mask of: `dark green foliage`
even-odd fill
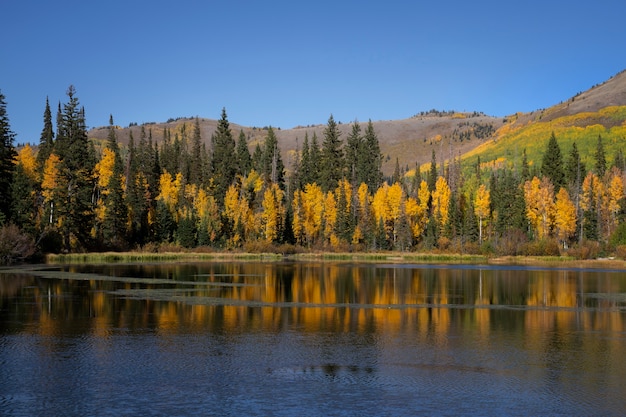
[[[102,227],[102,233],[105,245],[113,248],[120,249],[125,246],[127,234],[126,225],[128,214],[128,208],[126,204],[122,187],[122,177],[124,173],[124,168],[117,140],[113,123],[113,118],[111,115],[110,120],[109,132],[107,144],[108,149],[114,153],[114,163],[112,173],[108,187],[108,193],[103,196],[105,211]]]
[[[325,193],[330,190],[334,190],[337,186],[339,180],[343,177],[344,157],[340,135],[337,124],[331,114],[324,132],[324,139],[321,151],[320,172],[320,186]]]
[[[348,203],[344,187],[339,187],[339,192],[337,196],[337,217],[335,225],[335,234],[341,239],[346,242],[351,242],[351,239],[354,232],[355,220],[351,213],[347,211]]]
[[[363,141],[360,124],[356,120],[352,125],[352,130],[350,134],[347,138],[346,146],[345,159],[346,165],[345,169],[346,177],[353,186],[358,186],[360,180],[363,176],[360,171],[360,170],[365,168],[358,162],[366,156],[362,154],[365,150],[362,143]]]
[[[178,243],[183,247],[187,248],[191,248],[196,246],[197,241],[196,236],[197,233],[196,228],[196,220],[193,215],[188,215],[183,217],[179,220],[176,235]]]
[[[40,138],[37,155],[37,162],[39,167],[43,167],[45,162],[53,151],[54,149],[54,132],[52,122],[52,117],[50,108],[48,98],[46,98],[46,102],[43,119],[44,119],[44,126]]]
[[[546,177],[549,178],[554,186],[555,192],[556,194],[561,187],[565,185],[565,175],[563,159],[557,140],[553,131],[550,137],[543,158],[541,169],[541,174]]]
[[[436,159],[436,155],[434,149],[432,151],[430,168],[427,182],[428,184],[429,191],[431,191],[431,194],[435,189],[436,183],[438,176]]]
[[[155,229],[154,231],[155,235],[155,240],[158,242],[171,242],[173,238],[174,232],[176,228],[176,224],[174,219],[172,215],[166,205],[162,200],[158,200],[156,204],[156,208]]]
[[[191,184],[195,184],[199,185],[204,183],[204,169],[205,164],[203,160],[202,141],[200,127],[198,117],[195,120],[189,157],[188,172],[187,182]]]
[[[32,236],[35,236],[35,229],[37,213],[37,204],[34,198],[36,195],[37,185],[36,181],[30,178],[25,172],[21,164],[17,164],[14,173],[14,178],[11,185],[11,205],[10,216],[11,222],[20,226],[24,232]]]
[[[585,165],[582,161],[576,144],[574,141],[572,144],[572,148],[569,155],[566,166],[566,182],[570,185],[570,189],[576,193],[579,193],[581,185],[586,175],[586,169]],[[571,193],[572,196],[575,193]]]
[[[597,141],[595,156],[595,167],[596,173],[601,179],[605,174],[607,165],[605,153],[602,138],[599,134]]]
[[[0,91],[0,215],[4,218],[9,217],[11,202],[9,197],[11,184],[13,177],[14,165],[14,161],[16,154],[13,143],[15,135],[11,129],[6,107],[5,97]]]
[[[272,127],[270,125],[263,150],[263,159],[262,172],[266,184],[273,183],[278,184],[280,188],[284,190],[285,181],[284,180],[284,173],[285,169],[280,152],[276,136]]]
[[[215,190],[215,197],[219,204],[223,204],[224,199],[227,189],[233,182],[238,171],[236,161],[234,161],[235,149],[235,142],[232,135],[227,117],[226,110],[222,109],[221,119],[218,121],[217,130],[212,137],[212,175],[214,180]]]
[[[392,177],[392,183],[402,183],[402,174],[400,169],[399,160],[397,157],[396,160],[394,171]]]
[[[247,140],[245,133],[241,129],[237,143],[237,153],[236,155],[238,164],[239,172],[242,176],[247,176],[252,168],[252,158],[249,151],[248,147]]]
[[[61,234],[63,238],[63,249],[70,250],[84,247],[88,243],[94,216],[93,207],[93,200],[94,180],[93,171],[95,164],[95,155],[87,137],[84,110],[79,107],[79,102],[76,96],[74,87],[70,86],[67,93],[69,100],[63,107],[63,111],[58,118],[59,122],[55,151],[60,157],[60,167],[61,183],[59,189],[61,196],[57,211],[62,219]]]
[[[529,165],[526,152],[526,149],[524,149],[523,152],[522,162],[521,177],[520,179],[522,184],[523,183],[531,179],[531,177]]]
[[[511,170],[499,170],[492,173],[490,181],[491,211],[495,217],[494,220],[495,230],[501,234],[512,228],[524,228],[526,224],[525,209],[525,203],[523,191],[518,181]]]
[[[626,170],[626,160],[623,153],[622,149],[620,147],[615,153],[613,164],[613,167],[615,167],[622,171]]]

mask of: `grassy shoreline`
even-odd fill
[[[580,260],[571,257],[559,256],[516,256],[492,257],[481,255],[426,253],[387,252],[359,252],[351,253],[311,252],[292,254],[267,253],[225,252],[165,252],[161,253],[145,252],[102,252],[100,253],[47,254],[44,261],[48,264],[106,263],[176,262],[243,261],[282,261],[286,260],[303,261],[380,263],[417,264],[433,263],[446,264],[468,264],[560,267],[626,269],[626,261],[612,258],[602,259]]]

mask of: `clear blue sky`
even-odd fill
[[[270,125],[283,128],[326,122],[330,114],[342,122],[406,118],[428,109],[479,111],[496,116],[548,107],[609,78],[626,67],[626,0],[569,1],[533,0],[522,2],[484,1],[308,1],[139,1],[129,0],[89,1],[5,0],[0,7],[0,88],[6,99],[9,119],[18,143],[39,141],[46,96],[50,99],[54,119],[58,102],[65,103],[67,86],[74,85],[90,127],[107,125],[111,113],[118,124],[166,121],[169,117],[196,116],[218,119],[224,106],[231,122],[249,126]]]

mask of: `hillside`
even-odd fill
[[[413,169],[416,163],[422,165],[430,162],[433,149],[436,153],[438,160],[461,156],[466,162],[480,155],[483,162],[495,161],[516,164],[525,148],[530,161],[536,160],[543,150],[551,132],[555,132],[565,154],[571,147],[569,142],[576,140],[582,155],[591,155],[599,134],[607,140],[607,154],[612,159],[612,150],[623,143],[626,136],[626,92],[626,72],[621,72],[612,78],[552,107],[528,113],[520,113],[504,118],[488,116],[481,113],[463,113],[434,111],[424,112],[407,119],[382,121],[373,121],[384,158],[383,170],[386,175],[392,174],[397,157],[401,168]],[[181,118],[164,123],[151,123],[118,129],[117,135],[119,142],[126,145],[131,131],[137,142],[142,126],[158,142],[162,141],[164,129],[168,129],[171,133],[190,136],[195,118]],[[295,150],[301,147],[306,133],[310,138],[316,133],[321,145],[325,124],[286,129],[275,128],[282,155],[288,170],[293,160]],[[250,151],[265,139],[266,128],[242,126],[230,121],[233,135],[237,138],[241,129],[247,135]],[[216,128],[217,120],[200,118],[202,140],[209,146],[211,136]],[[93,128],[89,133],[90,138],[105,139],[108,131],[107,127]],[[343,121],[339,125],[343,140],[347,138],[352,128],[352,122]],[[364,129],[367,121],[360,121]]]

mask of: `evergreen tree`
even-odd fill
[[[60,159],[60,183],[58,188],[61,196],[61,200],[57,211],[61,219],[61,233],[63,240],[63,249],[68,250],[84,247],[88,242],[89,236],[93,223],[93,200],[94,180],[93,171],[95,163],[95,156],[93,152],[93,145],[90,145],[87,137],[84,110],[79,105],[79,101],[75,94],[74,86],[69,86],[67,93],[69,100],[63,107],[63,111],[58,117],[59,123],[55,149]]]
[[[247,176],[252,168],[252,159],[248,148],[247,139],[245,134],[243,130],[240,130],[240,132],[237,144],[237,157],[239,172],[242,176]]]
[[[255,147],[254,151],[252,155],[252,169],[253,169],[258,173],[262,172],[263,170],[263,162],[264,154],[259,143],[257,143]]]
[[[320,184],[324,192],[336,189],[339,180],[343,177],[344,157],[340,135],[337,124],[331,114],[324,132],[324,138],[321,151],[320,180]]]
[[[309,145],[308,132],[305,132],[303,147],[301,154],[300,163],[300,185],[299,189],[303,190],[305,185],[312,182],[311,179],[311,161],[310,156]]]
[[[102,228],[103,236],[106,244],[118,249],[125,247],[126,231],[126,225],[128,214],[123,192],[122,183],[124,168],[115,132],[112,115],[110,115],[109,130],[107,144],[107,148],[114,154],[114,163],[106,194],[103,195],[105,211]]]
[[[361,127],[356,119],[352,125],[352,130],[350,134],[347,138],[346,147],[346,153],[345,157],[346,165],[345,171],[346,173],[346,177],[352,186],[355,187],[359,185],[358,181],[364,176],[360,171],[363,167],[361,162],[364,157],[363,153],[364,147],[362,143],[363,139],[361,133]]]
[[[401,184],[402,176],[399,164],[399,160],[397,157],[396,160],[394,171],[392,177],[392,183],[396,183],[396,182]]]
[[[431,158],[431,162],[428,179],[427,181],[429,190],[432,193],[435,189],[435,187],[438,176],[436,160],[436,155],[434,150],[433,148]]]
[[[192,137],[192,141],[189,159],[189,170],[188,183],[198,185],[203,184],[204,180],[203,176],[204,172],[203,169],[202,140],[199,120],[196,116]]]
[[[39,167],[43,167],[45,162],[53,151],[54,147],[54,132],[52,122],[52,117],[50,108],[48,98],[46,98],[46,102],[43,119],[44,119],[44,126],[40,138],[39,147],[38,145],[37,162]]]
[[[177,229],[176,235],[178,243],[183,247],[187,248],[191,248],[196,246],[197,239],[196,220],[193,215],[187,214],[181,218],[178,224]]]
[[[35,235],[35,229],[37,213],[36,195],[37,183],[36,179],[29,176],[21,163],[18,163],[15,167],[10,196],[11,205],[10,218],[12,222],[25,232],[33,236]]]
[[[318,142],[318,138],[316,132],[314,132],[313,135],[309,151],[310,156],[310,160],[309,181],[306,183],[315,183],[319,185],[321,184],[321,175],[322,153]]]
[[[235,178],[237,172],[236,161],[232,161],[235,154],[235,142],[232,135],[225,108],[222,109],[221,118],[218,122],[217,130],[212,137],[212,146],[213,150],[212,161],[212,174],[215,185],[215,197],[219,205],[223,204],[224,198],[227,190]]]
[[[531,179],[529,163],[528,162],[526,150],[525,148],[523,151],[522,163],[521,180],[522,183]]]
[[[613,167],[615,167],[622,171],[622,172],[626,171],[626,160],[623,153],[622,149],[621,148],[616,150],[613,163]]]
[[[381,185],[383,181],[382,166],[382,156],[380,150],[379,141],[371,120],[369,120],[365,132],[363,140],[361,142],[361,149],[358,156],[358,172],[357,183],[367,183],[369,190],[377,190]]]
[[[15,135],[11,129],[6,107],[5,97],[0,91],[0,197],[0,226],[9,215],[11,205],[10,194],[10,190],[14,169],[14,161],[16,154],[13,143]]]
[[[607,166],[605,153],[602,138],[599,134],[597,141],[595,156],[595,167],[596,173],[598,177],[603,178],[606,172],[606,168]]]
[[[263,153],[263,169],[262,171],[266,184],[274,183],[279,185],[279,187],[284,191],[284,172],[285,168],[282,159],[276,136],[272,127],[270,125],[265,142]]]
[[[565,176],[563,158],[554,132],[552,132],[545,152],[543,158],[541,170],[541,174],[546,177],[549,178],[554,186],[555,194],[563,186],[565,185]]]

